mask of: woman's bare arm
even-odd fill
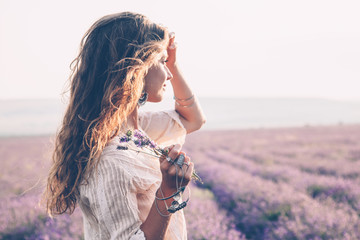
[[[160,240],[164,238],[166,231],[168,227],[171,216],[168,212],[166,205],[169,207],[174,199],[170,197],[170,199],[164,201],[155,199],[154,202],[146,219],[140,227],[144,233],[147,240]],[[162,174],[162,182],[160,188],[165,197],[170,196],[177,191],[176,184],[176,168],[176,164],[172,164],[162,157],[160,160],[160,166]],[[190,160],[190,158],[186,156],[185,160],[189,165],[189,167],[185,173],[184,181],[182,186],[186,186],[189,182],[193,171],[194,165]],[[172,159],[176,159],[180,153],[181,145],[176,145],[172,148],[171,148],[168,156]],[[158,190],[156,197],[163,198],[163,197]],[[177,177],[181,178],[181,174]],[[181,154],[185,155],[182,151]],[[168,215],[170,216],[163,216]]]
[[[173,76],[171,83],[173,87],[175,99],[175,109],[179,114],[181,116],[181,120],[188,133],[192,132],[199,129],[205,123],[206,119],[199,103],[196,97],[189,86],[182,74],[180,70],[176,61],[176,52],[175,35],[170,36],[169,46],[167,50],[168,54],[167,65]]]

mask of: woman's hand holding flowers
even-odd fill
[[[194,164],[190,161],[190,157],[183,152],[181,152],[181,145],[177,144],[169,148],[165,148],[165,151],[168,150],[168,154],[166,158],[165,156],[160,157],[160,167],[162,174],[162,181],[161,188],[165,195],[173,193],[177,191],[179,187],[187,186],[190,181],[192,177],[194,168]],[[184,158],[184,164],[180,165],[176,161],[182,154]]]
[[[170,147],[164,149],[160,147],[153,141],[140,131],[138,130],[133,131],[129,130],[124,136],[120,137],[120,143],[122,144],[117,147],[118,150],[131,150],[139,153],[143,153],[160,159],[161,169],[163,175],[172,175],[175,168],[175,175],[177,170],[181,173],[180,177],[183,177],[183,181],[187,179],[187,175],[190,174],[190,178],[201,183],[203,183],[201,179],[195,170],[194,165],[186,155],[184,152],[180,152],[181,145],[174,145]],[[177,161],[176,161],[182,153],[184,157],[183,165],[179,165]],[[127,143],[131,143],[135,144],[136,148],[132,148],[130,144],[122,145]],[[154,153],[149,153],[148,151],[144,151],[141,149],[147,149],[152,151]],[[163,163],[164,159],[169,163]],[[167,176],[166,179],[171,181]],[[171,169],[171,165],[175,165]],[[164,173],[165,169],[167,171]]]
[[[120,150],[130,150],[150,155],[158,158],[160,162],[160,170],[162,175],[162,179],[160,187],[156,193],[156,197],[155,205],[158,212],[161,216],[165,217],[170,216],[162,213],[158,206],[157,201],[164,201],[167,210],[170,214],[182,209],[187,205],[190,195],[188,195],[187,200],[183,201],[181,197],[186,187],[191,179],[202,182],[200,177],[199,177],[194,169],[194,164],[190,161],[190,157],[186,156],[186,153],[181,151],[181,145],[178,144],[164,149],[160,147],[153,141],[140,131],[136,129],[133,133],[130,129],[124,136],[120,137],[120,143],[123,143],[116,148]],[[141,150],[144,149],[152,150],[153,153]],[[132,148],[133,144],[135,144],[136,148]],[[128,145],[126,147],[122,144]]]

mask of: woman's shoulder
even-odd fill
[[[149,124],[153,121],[157,123],[167,123],[170,121],[175,121],[179,124],[182,125],[180,118],[180,115],[174,110],[164,110],[160,111],[139,111],[139,121],[140,125],[146,125],[141,127],[145,128],[147,124]]]
[[[141,127],[148,135],[152,139],[162,146],[166,146],[174,144],[183,144],[185,140],[186,130],[180,119],[179,114],[174,110],[166,110],[168,111],[148,112],[143,112],[139,113],[139,123]]]

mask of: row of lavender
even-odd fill
[[[39,205],[39,194],[27,194],[22,196],[14,196],[0,199],[0,239],[27,239],[31,240],[40,239],[82,239],[82,224],[81,213],[77,209],[74,214],[70,216],[65,214],[54,218],[47,217],[43,207]]]
[[[0,239],[30,239],[83,239],[82,220],[80,209],[78,209],[70,216],[65,214],[54,218],[49,218],[45,213],[43,208],[38,204],[39,200],[39,196],[35,194],[29,194],[22,196],[15,196],[0,200]],[[193,186],[191,201],[185,212],[187,220],[188,234],[189,239],[209,239],[230,240],[245,239],[244,235],[235,229],[232,219],[226,215],[225,210],[219,210],[217,204],[214,200],[212,194]]]
[[[196,163],[196,167],[205,181],[205,186],[211,190],[215,197],[207,191],[194,188],[190,204],[184,211],[187,216],[189,235],[189,239],[245,239],[242,232],[250,239],[360,239],[359,212],[360,196],[359,192],[360,172],[360,126],[339,126],[330,128],[313,127],[290,129],[266,130],[244,130],[236,132],[206,132],[190,135],[185,146],[187,152]],[[30,188],[47,174],[50,145],[48,137],[21,139],[0,139],[0,151],[2,158],[0,173],[0,239],[82,239],[82,219],[79,211],[70,217],[66,215],[50,220],[44,213],[43,209],[38,205],[40,185],[20,197],[19,194]]]
[[[213,194],[209,190],[200,189],[194,186],[191,186],[191,200],[188,206],[185,210],[185,214],[187,222],[188,234],[189,239],[199,239],[230,240],[246,240],[245,235],[240,232],[236,230],[233,217],[227,215],[226,211],[219,209],[218,205],[214,198]]]
[[[330,128],[322,127],[312,128],[265,130],[253,130],[237,132],[228,132],[220,136],[215,132],[208,132],[194,135],[189,137],[186,147],[188,152],[196,163],[197,168],[206,183],[205,186],[213,192],[219,203],[233,218],[237,228],[244,233],[250,239],[360,239],[360,191],[359,187],[360,137],[360,126],[340,126]]]
[[[349,212],[352,210],[360,214],[360,188],[357,187],[358,181],[357,179],[345,178],[329,175],[325,175],[310,173],[307,171],[303,171],[290,165],[280,164],[272,164],[264,166],[246,158],[240,157],[230,153],[226,154],[222,153],[220,158],[216,151],[209,151],[206,156],[226,165],[229,165],[234,168],[239,170],[261,178],[265,180],[269,180],[278,184],[288,185],[295,190],[308,195],[324,204],[329,201],[332,201],[340,206],[340,208],[349,208]]]
[[[48,137],[38,137],[34,138],[22,138],[0,139],[0,155],[2,155],[0,173],[0,239],[83,239],[83,231],[81,211],[78,208],[73,215],[62,215],[51,219],[45,214],[44,206],[39,204],[41,192],[44,187],[52,147]],[[226,211],[219,209],[213,195],[209,192],[192,186],[192,195],[188,207],[184,209],[187,219],[189,239],[221,239],[225,240],[238,239],[246,239],[243,235],[235,229],[232,218],[226,215]]]

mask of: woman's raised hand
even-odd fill
[[[167,49],[168,56],[167,61],[167,66],[170,68],[174,67],[176,62],[176,57],[177,43],[175,41],[175,34],[176,33],[172,32],[170,33],[169,34],[169,43]]]
[[[162,191],[172,193],[177,191],[180,187],[185,186],[190,182],[194,167],[194,164],[190,161],[190,157],[185,153],[181,151],[181,145],[178,144],[168,148],[169,152],[167,157],[160,158],[160,167],[162,174],[162,183],[161,185]],[[181,164],[182,160],[184,162]]]

